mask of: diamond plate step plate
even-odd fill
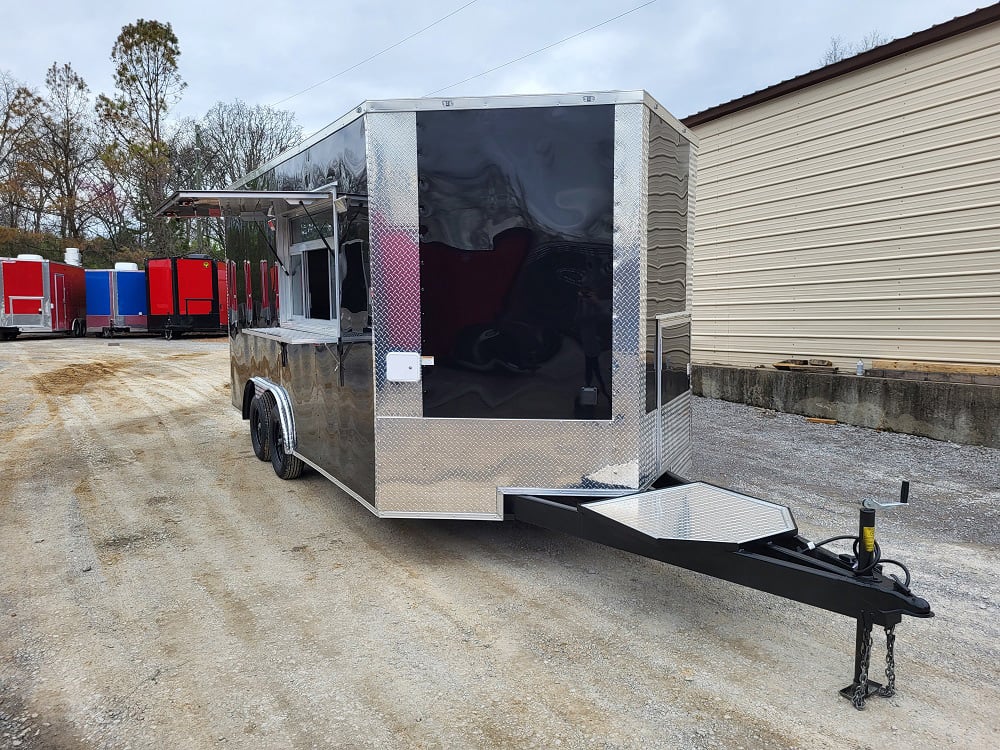
[[[599,514],[654,538],[662,539],[740,544],[797,530],[789,508],[780,505],[703,483],[693,483],[589,503],[583,506]]]

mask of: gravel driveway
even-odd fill
[[[22,339],[0,345],[0,748],[808,748],[1000,747],[1000,592],[1000,451],[852,427],[809,424],[800,417],[696,398],[696,477],[789,505],[804,535],[814,539],[855,531],[860,497],[894,498],[903,477],[912,480],[912,507],[879,513],[879,538],[888,555],[908,563],[915,592],[932,602],[936,618],[903,621],[897,645],[898,695],[857,712],[835,692],[851,680],[855,623],[843,617],[520,523],[379,520],[314,472],[284,483],[252,455],[245,424],[230,405],[227,340],[65,339]],[[885,642],[878,637],[874,662],[880,667]]]

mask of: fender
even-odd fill
[[[283,387],[265,378],[256,376],[250,378],[244,389],[243,412],[243,419],[249,418],[249,399],[246,394],[250,391],[255,396],[259,396],[266,392],[270,392],[274,397],[276,404],[275,414],[281,422],[283,440],[285,453],[292,454],[297,446],[297,437],[293,409],[288,393]]]

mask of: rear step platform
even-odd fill
[[[794,534],[798,531],[791,512],[787,507],[701,482],[686,484],[582,504],[580,507],[655,539],[700,542],[709,542],[739,545],[780,535]]]

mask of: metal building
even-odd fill
[[[745,366],[768,365],[786,357],[823,358],[852,373],[859,357],[869,368],[876,359],[975,365],[1000,365],[1000,57],[1000,6],[994,5],[684,119],[700,141],[694,263],[693,360],[697,363]]]

